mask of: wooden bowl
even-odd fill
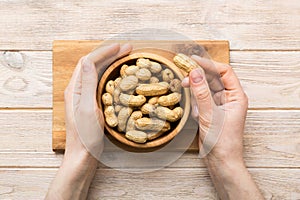
[[[174,72],[175,76],[181,80],[184,78],[182,72],[171,60],[174,56],[167,56],[170,58],[167,58],[155,53],[151,52],[151,53],[147,52],[143,52],[133,53],[129,55],[118,60],[108,67],[102,76],[99,83],[98,88],[98,93],[97,98],[100,109],[104,110],[101,101],[102,94],[105,93],[105,87],[106,83],[110,80],[114,80],[120,76],[120,69],[123,64],[131,65],[134,64],[137,59],[141,57],[150,59],[164,65],[169,68]],[[145,149],[158,147],[165,144],[169,142],[181,131],[185,124],[189,116],[190,110],[190,93],[188,89],[183,89],[182,99],[180,105],[184,110],[183,116],[179,121],[175,123],[171,123],[171,130],[165,133],[161,136],[153,140],[147,142],[143,144],[136,143],[129,140],[125,137],[125,133],[122,133],[117,130],[117,128],[110,128],[105,122],[105,128],[111,136],[120,142],[128,146],[136,148],[140,148]]]

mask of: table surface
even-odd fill
[[[53,153],[51,148],[52,114],[52,41],[65,39],[80,40],[88,39],[105,40],[119,33],[142,28],[163,28],[178,32],[195,40],[230,40],[230,62],[237,74],[250,100],[244,139],[246,165],[267,199],[300,199],[300,22],[300,3],[296,0],[276,1],[248,1],[230,0],[222,1],[182,0],[132,1],[125,0],[97,1],[15,1],[1,0],[0,5],[0,164],[0,199],[42,199],[61,162],[63,155]],[[89,199],[218,199],[207,171],[195,152],[187,152],[176,162],[164,169],[148,173],[134,175],[114,170],[100,165],[90,190]],[[132,37],[137,39],[141,36],[139,32],[133,32]],[[157,39],[168,39],[166,35],[161,34]]]

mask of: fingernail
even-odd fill
[[[120,44],[115,42],[116,43],[113,43],[107,46],[109,47],[120,46]]]
[[[201,69],[195,69],[191,71],[191,76],[190,74],[192,81],[192,82],[196,83],[200,83],[203,79],[203,77]]]
[[[105,48],[108,49],[118,49],[119,51],[120,47],[120,44],[118,43],[110,43],[112,44],[106,44],[108,45],[103,47]]]
[[[128,43],[124,43],[126,44],[121,45],[121,49],[127,49],[133,47]]]
[[[89,59],[84,59],[82,64],[83,66],[83,70],[84,72],[88,72],[92,70],[93,64]]]
[[[122,54],[130,52],[132,50],[132,46],[129,44],[127,43],[120,46],[119,54]]]
[[[189,85],[189,77],[185,77],[182,81],[181,85],[184,87],[188,87]]]

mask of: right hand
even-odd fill
[[[203,146],[205,151],[207,148],[209,152],[204,152],[207,156],[203,158],[207,164],[212,163],[222,163],[226,162],[235,163],[240,165],[244,165],[243,156],[243,139],[244,127],[248,104],[248,100],[246,95],[243,90],[239,81],[233,70],[229,65],[212,61],[208,59],[197,56],[191,56],[204,70],[200,69],[196,69],[191,72],[187,78],[185,78],[182,84],[185,87],[190,87],[192,93],[194,97],[193,115],[198,119],[199,127],[199,143],[200,151]],[[203,144],[204,139],[208,134],[217,136],[211,138],[213,141],[208,140],[207,144]],[[221,114],[224,118],[219,121],[215,119]],[[211,90],[216,92],[211,95]],[[222,83],[219,82],[221,78]]]

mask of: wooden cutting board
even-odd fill
[[[103,41],[54,41],[53,44],[53,117],[52,140],[52,145],[53,151],[60,151],[65,149],[65,138],[64,101],[64,91],[72,75],[72,73],[79,59],[100,45]],[[205,48],[201,48],[197,45],[193,45],[184,41],[130,41],[134,49],[147,46],[148,43],[151,47],[155,47],[165,49],[171,49],[175,52],[180,52],[188,54],[203,54],[204,49],[206,50],[211,58],[219,62],[229,63],[229,41],[195,41],[200,45]],[[193,143],[190,148],[197,148],[196,142]]]

